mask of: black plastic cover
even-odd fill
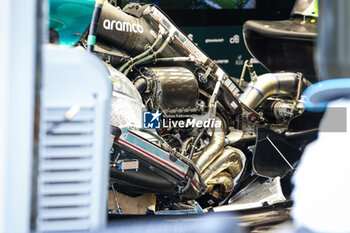
[[[258,21],[252,20],[245,23],[243,27],[243,33],[246,46],[251,55],[261,62],[270,72],[279,72],[283,71],[294,72],[302,72],[308,80],[315,83],[317,81],[314,62],[314,51],[317,34],[316,19],[309,17],[296,17],[292,19],[281,21]]]
[[[279,177],[283,177],[289,172],[293,170],[294,165],[300,158],[302,151],[299,150],[299,146],[291,143],[287,139],[285,135],[278,134],[273,131],[262,128],[257,129],[257,139],[255,147],[253,154],[253,169],[255,173],[261,176],[271,178]]]

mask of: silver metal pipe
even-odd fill
[[[225,144],[225,136],[224,125],[221,119],[217,117],[216,117],[215,121],[219,121],[221,122],[220,126],[222,127],[213,129],[213,135],[209,145],[207,146],[199,156],[198,161],[197,159],[196,164],[200,172],[202,173],[208,165],[216,159],[222,152],[224,148]]]
[[[243,130],[238,130],[229,128],[231,129],[231,132],[227,135],[226,135],[225,139],[225,143],[226,145],[230,145],[238,141],[242,138],[244,134]]]
[[[209,118],[210,120],[215,118],[216,112],[216,102],[219,90],[222,85],[223,79],[223,75],[222,75],[218,77],[217,81],[210,99],[209,102],[208,107],[209,105],[208,115],[209,113]]]
[[[206,185],[208,181],[215,176],[226,169],[228,169],[231,174],[232,178],[239,174],[243,166],[240,158],[241,158],[242,151],[236,148],[230,147],[226,147],[221,155],[216,159],[206,168],[202,174],[202,177]]]
[[[239,98],[240,103],[252,109],[255,109],[267,98],[274,95],[291,95],[291,96],[295,95],[297,90],[298,84],[299,75],[295,73],[270,73],[259,76],[256,81],[250,82],[244,92]],[[306,88],[311,83],[304,79],[303,81],[302,90]]]

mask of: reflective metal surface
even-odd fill
[[[221,120],[220,118],[216,118],[216,121],[220,121],[221,125],[220,129],[216,128],[214,131],[212,138],[209,145],[207,146],[199,156],[198,161],[197,159],[196,164],[201,173],[205,170],[205,168],[219,156],[222,152],[224,148],[225,144],[225,138],[224,125]]]
[[[295,94],[297,86],[298,79],[298,75],[295,73],[270,73],[259,76],[256,81],[250,82],[246,89],[245,89],[243,94],[239,98],[240,102],[245,105],[253,109],[257,107],[267,98],[274,95],[291,95]]]
[[[211,179],[226,169],[230,170],[231,177],[234,177],[239,174],[239,173],[242,169],[243,165],[240,159],[240,153],[244,153],[238,149],[231,147],[226,147],[221,155],[215,160],[206,168],[202,174],[202,176],[204,180],[207,184],[212,184],[213,182]]]
[[[227,205],[214,208],[214,212],[229,211],[239,210],[260,207],[267,204],[270,205],[287,201],[283,194],[279,176],[271,181],[267,181],[261,184],[258,180],[247,188],[242,190],[238,193],[233,198],[229,200],[230,205]]]
[[[208,185],[215,185],[220,184],[224,186],[225,193],[226,192],[228,192],[234,188],[234,182],[230,173],[226,172],[221,172],[209,180]]]

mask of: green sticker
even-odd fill
[[[89,35],[88,37],[87,44],[90,45],[94,46],[96,41],[96,36],[92,35]]]

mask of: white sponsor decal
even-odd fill
[[[223,43],[224,42],[224,38],[219,38],[215,39],[205,39],[205,43],[207,44],[208,43]]]
[[[150,30],[151,35],[155,38],[157,38],[157,34],[152,30]]]
[[[238,106],[233,100],[230,105],[235,109],[239,108],[238,107]]]
[[[242,58],[243,56],[242,55],[238,55],[236,62],[235,60],[235,65],[241,65],[239,66],[243,65],[244,62]]]
[[[229,39],[230,44],[239,44],[240,43],[240,39],[239,35],[235,35]]]
[[[212,60],[216,63],[219,64],[228,64],[229,62],[229,60],[227,59],[220,59],[216,60]]]
[[[238,96],[239,92],[239,90],[233,82],[228,78],[226,78],[224,82],[224,84],[230,91],[234,96]],[[231,104],[232,106],[232,103]]]
[[[257,59],[253,58],[251,58],[250,61],[252,64],[260,64],[260,63]]]
[[[126,32],[143,33],[144,31],[143,27],[139,24],[136,24],[128,22],[124,22],[113,20],[105,19],[103,22],[103,27],[107,30],[114,30]]]

